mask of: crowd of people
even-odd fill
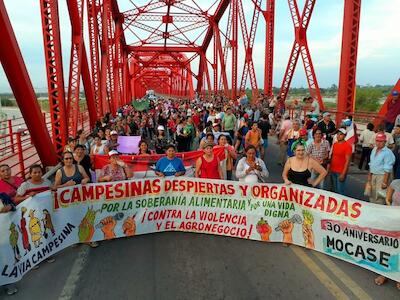
[[[141,136],[136,155],[166,154],[155,165],[155,176],[184,176],[187,171],[182,160],[176,156],[177,152],[202,150],[203,154],[196,160],[194,176],[199,178],[237,180],[248,183],[269,182],[268,164],[275,163],[268,160],[271,142],[276,142],[279,153],[279,164],[282,168],[281,179],[286,184],[296,184],[323,189],[346,195],[349,169],[359,142],[362,148],[358,168],[369,171],[364,193],[371,203],[400,206],[400,106],[399,93],[395,90],[385,124],[376,128],[371,123],[362,131],[358,141],[357,126],[349,114],[338,127],[333,121],[329,112],[321,112],[318,101],[310,97],[287,105],[278,97],[261,97],[252,104],[244,95],[235,101],[219,96],[207,100],[197,97],[193,100],[160,98],[150,101],[147,111],[138,111],[131,105],[122,106],[114,116],[108,112],[88,136],[81,129],[75,137],[70,137],[62,155],[62,167],[56,171],[54,183],[42,178],[43,172],[40,165],[32,165],[29,170],[29,179],[25,181],[16,176],[12,176],[9,165],[0,165],[0,213],[12,212],[19,203],[43,190],[86,183],[93,181],[104,182],[124,180],[134,177],[131,167],[120,159],[118,136]],[[93,159],[94,155],[108,155],[109,163],[94,177]],[[224,147],[224,158],[216,156],[213,150],[215,146]],[[17,291],[14,285],[9,285],[6,292],[11,295]],[[387,279],[379,275],[375,282],[381,286]],[[93,247],[97,247],[99,243],[89,243]]]

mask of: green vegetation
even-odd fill
[[[357,86],[356,93],[356,110],[358,111],[377,112],[386,98],[392,88],[392,85],[376,85],[374,86],[368,85],[366,86]],[[289,99],[296,98],[301,100],[303,98],[309,95],[309,88],[301,87],[299,88],[291,88],[289,92]],[[323,98],[337,99],[338,86],[334,84],[328,88],[321,88],[321,93]],[[16,102],[11,93],[0,93],[1,105],[4,106],[17,106]],[[42,110],[48,112],[49,110],[49,105],[48,100],[43,98],[47,97],[47,93],[37,93],[36,96],[40,98],[39,103]],[[336,102],[327,102],[325,104],[328,109],[336,109]],[[81,112],[86,109],[86,105],[85,100],[81,100],[80,103]],[[252,97],[252,93],[251,89],[246,89],[246,95],[251,101]],[[280,92],[278,87],[274,87],[273,90],[274,95],[276,95]],[[260,93],[264,93],[262,89],[259,89]],[[81,92],[81,99],[85,97]]]

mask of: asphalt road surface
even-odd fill
[[[400,292],[396,290],[394,281],[390,281],[382,287],[377,287],[373,282],[376,275],[367,270],[322,254],[295,246],[284,247],[279,243],[266,243],[211,235],[168,232],[102,242],[99,248],[92,249],[85,245],[71,247],[56,255],[56,261],[51,264],[43,262],[38,270],[30,271],[17,285],[20,291],[12,299],[168,299],[331,299],[391,299],[400,299]],[[348,196],[361,197],[367,173],[351,168],[348,184]],[[270,182],[281,182],[281,167],[277,165],[278,155],[278,147],[270,141],[267,164],[271,173]],[[0,290],[0,299],[8,297]]]

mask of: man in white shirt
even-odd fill
[[[320,113],[320,107],[318,101],[312,97],[310,97],[309,96],[308,101],[311,106],[310,113],[314,115],[319,115]]]

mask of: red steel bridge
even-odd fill
[[[194,97],[195,93],[206,98],[215,95],[224,95],[234,99],[243,94],[247,86],[251,86],[253,97],[257,97],[261,88],[266,96],[273,96],[274,32],[275,0],[215,0],[206,6],[202,0],[151,0],[147,2],[130,0],[67,0],[68,12],[60,12],[57,0],[40,0],[42,28],[50,110],[50,133],[41,112],[3,0],[0,1],[0,60],[41,161],[46,166],[55,165],[69,135],[74,135],[81,123],[79,100],[80,90],[84,90],[91,128],[106,112],[115,112],[118,107],[143,96],[148,89],[154,89],[156,93],[178,97]],[[341,120],[343,112],[354,112],[357,57],[361,0],[343,0],[344,5],[337,120]],[[286,100],[295,69],[301,56],[310,94],[324,107],[307,39],[307,31],[313,12],[316,0],[305,0],[304,7],[299,7],[296,0],[287,0],[294,28],[293,45],[278,95]],[[71,29],[71,50],[68,78],[64,78],[63,73],[59,14],[69,14]],[[255,57],[253,51],[258,28],[266,45],[264,57]],[[264,74],[262,82],[256,80],[255,63],[264,65]],[[379,114],[384,116],[390,95]],[[400,80],[395,85],[396,89],[400,88]]]

